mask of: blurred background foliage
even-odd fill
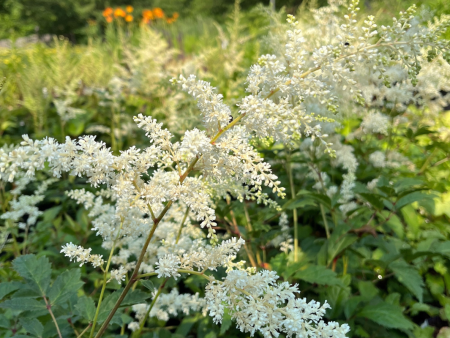
[[[73,42],[86,42],[90,31],[89,27],[101,22],[101,13],[105,8],[129,5],[134,6],[136,13],[146,8],[158,7],[168,14],[178,12],[182,18],[189,18],[208,17],[223,23],[228,14],[232,12],[234,4],[232,0],[211,1],[199,0],[130,0],[125,3],[120,0],[73,0],[69,1],[49,0],[2,0],[0,4],[0,39],[9,39],[36,33],[62,35],[69,38]],[[439,13],[450,13],[450,3],[446,0],[394,0],[390,1],[378,0],[365,0],[360,6],[374,12],[381,11],[385,14],[395,13],[404,8],[414,3],[420,6],[424,4]],[[284,7],[287,13],[295,13],[303,0],[275,0],[275,6],[277,10]],[[242,0],[241,5],[242,11],[249,11],[258,4],[269,5],[270,0]],[[320,6],[326,5],[326,0],[317,0],[316,3]]]

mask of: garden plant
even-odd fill
[[[202,23],[218,32],[211,44],[208,32],[190,45],[173,27],[183,22],[176,12],[168,16],[160,8],[146,9],[138,26],[132,6],[104,10],[104,40],[92,40],[85,46],[73,46],[63,38],[56,38],[50,47],[13,48],[0,55],[4,79],[0,93],[0,249],[0,335],[7,337],[297,337],[450,337],[450,111],[450,66],[449,15],[436,16],[424,7],[411,6],[392,19],[361,14],[358,1],[330,1],[326,7],[301,6],[296,16],[261,6],[250,13],[242,14],[237,1],[232,15],[225,25]],[[245,14],[260,18],[253,28],[246,27]]]

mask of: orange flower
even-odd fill
[[[149,9],[144,9],[143,13],[142,11],[142,15],[145,19],[149,20],[153,20],[153,12]]]
[[[122,8],[118,7],[120,8],[116,8],[114,11],[114,16],[117,17],[125,17],[126,15],[126,13]]]
[[[173,15],[173,19],[177,20],[176,19],[180,16],[179,15],[176,11]]]
[[[154,17],[159,19],[164,17],[164,13],[162,9],[160,8],[155,8],[154,7],[153,12]]]
[[[166,21],[169,25],[170,24],[174,22],[176,20],[172,18],[167,18]]]
[[[126,14],[125,21],[128,22],[132,22],[133,20],[133,16],[128,14],[127,16]]]
[[[111,23],[113,20],[113,18],[109,16],[108,16],[105,18],[108,23]]]
[[[113,9],[109,7],[105,9],[102,14],[104,14],[102,15],[106,18],[113,14]]]
[[[131,6],[126,6],[126,12],[131,13],[133,12],[133,7]]]

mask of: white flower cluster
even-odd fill
[[[10,203],[10,210],[3,213],[0,217],[2,219],[8,220],[15,224],[20,228],[24,229],[33,225],[36,224],[38,217],[44,213],[35,205],[44,200],[45,196],[44,193],[50,185],[56,181],[55,179],[48,179],[40,183],[38,187],[32,195],[24,195],[20,192],[33,180],[23,177],[18,180],[18,185],[10,191],[14,195],[14,199]],[[27,216],[26,223],[20,222],[26,214]]]
[[[387,135],[388,133],[389,122],[389,118],[379,112],[371,112],[363,118],[361,125],[362,128],[365,133],[378,133]]]
[[[344,338],[351,328],[346,324],[341,325],[335,322],[325,323],[322,319],[325,313],[326,309],[331,307],[326,302],[322,305],[314,301],[307,302],[306,299],[296,298],[296,293],[300,293],[296,285],[292,286],[287,282],[277,283],[277,272],[264,270],[252,275],[240,270],[234,270],[229,272],[223,282],[212,280],[206,287],[206,299],[210,315],[216,323],[221,323],[225,308],[228,308],[228,312],[237,323],[239,329],[243,332],[249,332],[252,337],[257,331],[266,337],[278,337],[281,332],[290,337],[294,336],[301,337],[323,337]]]
[[[178,272],[181,263],[179,257],[172,254],[169,254],[159,259],[159,261],[155,264],[158,266],[155,271],[158,273],[158,278],[161,278],[162,276],[169,277],[174,277],[176,280],[180,275]]]
[[[172,289],[170,293],[163,293],[158,297],[149,314],[149,317],[155,317],[163,321],[167,321],[172,316],[176,316],[180,313],[188,315],[192,312],[202,312],[205,316],[207,312],[206,307],[206,299],[200,298],[198,293],[193,295],[189,294],[180,294],[177,289]],[[128,325],[128,328],[134,331],[139,328],[139,324],[144,318],[149,308],[148,304],[143,303],[141,304],[132,305],[132,311],[136,313],[135,317],[139,322],[133,322]]]
[[[287,214],[284,212],[282,212],[279,219],[280,233],[274,238],[269,243],[275,247],[280,247],[280,251],[287,253],[293,250],[293,239],[291,235],[290,234],[290,230],[288,218]]]
[[[408,158],[395,151],[381,152],[383,151],[376,151],[369,155],[369,160],[374,167],[379,168],[398,168],[403,165],[410,165],[411,163]]]
[[[111,273],[111,280],[114,279],[120,284],[125,280],[126,276],[128,270],[122,266],[120,266],[119,269],[112,270]]]
[[[91,263],[94,268],[104,265],[104,260],[102,259],[102,255],[96,255],[90,254],[92,248],[85,249],[81,246],[76,246],[70,242],[63,246],[60,252],[65,254],[65,256],[69,257],[70,261],[75,260],[80,263],[80,267],[87,263]]]

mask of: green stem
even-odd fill
[[[189,208],[188,206],[184,215],[184,217],[180,225],[176,240],[176,244],[178,244],[181,234],[182,230],[182,229],[189,213]]]
[[[132,334],[134,335],[132,336],[139,337],[145,325],[145,324],[149,317],[151,311],[153,307],[161,293],[168,279],[167,277],[163,282],[158,289],[157,293],[154,298],[144,318],[140,324],[140,327],[136,334]]]
[[[88,323],[90,324],[80,333],[81,334],[77,336],[77,338],[81,338],[88,330],[92,325],[92,323]]]
[[[114,251],[116,242],[119,237],[122,228],[123,222],[124,221],[122,221],[119,229],[114,240],[109,256],[106,267],[104,271],[103,279],[103,283],[100,296],[95,315],[93,320],[92,327],[90,334],[90,338],[94,337],[94,334],[99,312],[104,294],[107,282],[107,276]]]
[[[117,301],[114,306],[107,318],[99,330],[95,338],[101,337],[106,330],[109,323],[125,297],[137,279],[138,274],[141,264],[143,260],[149,244],[158,225],[160,221],[170,207],[173,201],[170,201],[163,210],[160,215],[155,222],[147,238],[139,257],[132,275]]]
[[[298,258],[298,219],[297,210],[295,207],[293,210],[294,236],[294,262],[297,262]],[[293,178],[291,160],[290,156],[288,156],[287,166],[287,170],[289,178],[292,199],[294,199],[296,195],[295,190],[295,188]]]
[[[214,138],[212,139],[210,143],[214,143],[223,133],[231,128],[245,116],[247,114],[243,113],[245,114],[242,114],[235,119],[224,128],[218,132]]]
[[[331,238],[330,237],[330,234],[327,220],[326,219],[325,211],[323,206],[321,203],[320,206],[322,217],[323,219],[326,232],[327,239]]]
[[[61,332],[58,325],[55,317],[51,309],[51,306],[47,300],[46,296],[43,296],[43,298],[45,302],[47,308],[51,316],[56,328],[59,338],[62,338]]]
[[[112,107],[111,110],[112,114],[111,121],[111,129],[110,133],[111,141],[111,147],[113,152],[117,151],[116,150],[116,146],[115,131],[115,116],[114,107]],[[113,106],[115,103],[116,102],[113,102]]]
[[[148,277],[152,277],[158,275],[158,273],[154,272],[152,273],[142,274],[137,276],[136,279],[140,279]]]

